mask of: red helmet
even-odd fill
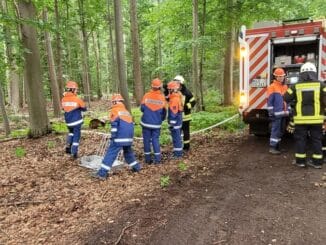
[[[122,98],[121,94],[113,94],[111,100],[113,102],[117,102],[124,101],[123,96]]]
[[[78,84],[74,81],[68,81],[66,84],[66,88],[69,89],[78,89]]]
[[[285,76],[286,75],[284,70],[281,68],[276,68],[274,71],[273,75],[276,76]]]
[[[162,83],[160,79],[157,78],[151,81],[151,87],[154,88],[161,88],[162,87]]]
[[[179,90],[180,86],[180,83],[175,81],[172,81],[168,83],[167,88],[170,90]]]

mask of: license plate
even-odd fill
[[[267,80],[265,79],[253,79],[250,85],[252,87],[259,87],[257,88],[266,87],[267,85]]]

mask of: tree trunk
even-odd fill
[[[224,100],[223,104],[226,105],[232,105],[233,99],[233,61],[234,47],[235,31],[233,25],[233,12],[234,12],[232,7],[233,3],[233,0],[228,0],[227,5],[229,10],[228,15],[228,22],[227,20],[228,26],[228,30],[226,34],[226,49],[224,61],[223,88]]]
[[[112,87],[114,91],[118,91],[119,89],[119,85],[117,75],[117,66],[115,57],[116,57],[115,47],[114,43],[114,39],[112,30],[114,25],[113,24],[113,19],[111,15],[110,6],[110,0],[108,0],[107,7],[108,5],[108,14],[107,18],[108,22],[109,35],[108,50],[112,51],[110,52],[108,52],[108,60],[109,61],[111,61],[111,64],[108,62],[108,70],[109,74],[111,71],[111,79]],[[107,92],[109,95],[110,91],[110,86],[108,86]]]
[[[92,36],[94,53],[96,65],[96,83],[97,89],[96,87],[97,94],[97,98],[101,100],[102,94],[100,82],[100,76],[101,78],[100,69],[100,60],[99,56],[100,52],[100,44],[97,37],[97,39],[95,39],[95,35],[93,31]],[[99,36],[99,32],[97,32],[98,34]]]
[[[0,84],[0,108],[1,114],[3,118],[3,124],[5,131],[5,135],[8,136],[10,135],[10,129],[9,122],[6,111],[5,107],[3,91],[2,89],[1,82]]]
[[[163,64],[162,51],[162,44],[161,29],[159,25],[157,33],[157,47],[158,63],[158,67],[160,68],[159,71],[159,77],[162,78],[163,76],[162,68]],[[159,0],[157,0],[158,5],[159,5],[161,1]]]
[[[131,30],[132,49],[133,61],[133,72],[134,78],[135,94],[136,102],[137,106],[140,105],[142,98],[144,94],[144,88],[141,77],[141,66],[140,62],[139,41],[138,27],[137,12],[137,4],[136,0],[130,0],[130,8]]]
[[[57,69],[56,68],[57,74],[56,72],[57,81],[59,89],[59,95],[63,94],[64,90],[63,70],[62,61],[62,53],[60,31],[60,19],[58,7],[58,0],[55,0],[54,4],[54,8],[56,24],[56,41],[55,39],[56,45],[56,57],[55,61]]]
[[[196,106],[196,110],[199,110],[201,107],[200,93],[200,89],[198,73],[198,0],[193,0],[193,33],[192,37],[193,41],[192,48],[192,69],[193,85],[195,97],[197,100]]]
[[[88,39],[86,31],[84,5],[84,0],[78,0],[79,9],[80,17],[80,23],[82,38],[82,53],[83,73],[83,86],[85,99],[88,103],[88,107],[90,108],[91,94],[91,82],[89,69],[88,56]]]
[[[59,90],[56,74],[52,48],[51,41],[50,33],[46,30],[44,34],[45,38],[45,43],[47,56],[49,73],[50,82],[52,99],[54,114],[55,117],[60,117],[61,115],[60,101]],[[47,10],[46,7],[43,11],[43,17],[44,23],[48,23],[48,17]]]
[[[46,134],[50,132],[49,122],[46,110],[45,98],[43,92],[43,85],[41,79],[41,72],[40,57],[39,50],[37,42],[37,33],[33,25],[28,25],[28,22],[23,21],[21,25],[22,37],[22,44],[25,50],[24,54],[25,62],[25,77],[24,81],[26,84],[27,100],[29,113],[30,125],[30,131],[29,136],[34,137],[38,137]],[[31,1],[20,0],[18,5],[19,11],[21,18],[30,21],[34,22],[36,17],[35,8]]]
[[[204,78],[203,69],[203,65],[205,61],[205,49],[204,45],[201,45],[200,63],[199,66],[199,76],[200,94],[200,102],[201,106],[200,110],[205,111],[204,99],[203,88],[203,76]],[[202,37],[205,36],[206,18],[206,0],[203,0],[203,7],[202,22],[202,26],[200,34]]]
[[[19,84],[19,79],[18,68],[16,64],[16,61],[13,54],[13,50],[14,46],[12,44],[12,36],[11,32],[7,26],[3,25],[3,29],[5,42],[7,61],[8,61],[9,73],[9,103],[12,107],[14,113],[18,113],[18,112],[21,107],[20,101]],[[8,10],[6,0],[1,0],[1,11],[6,15],[8,14]]]
[[[118,75],[120,91],[125,101],[124,101],[126,106],[129,111],[131,111],[131,107],[129,98],[127,81],[126,76],[125,59],[124,48],[123,31],[122,20],[122,16],[121,1],[119,0],[114,0],[115,25],[116,46],[117,54]]]

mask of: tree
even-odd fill
[[[2,87],[0,82],[0,109],[3,119],[3,123],[5,131],[5,135],[8,136],[10,135],[10,129],[9,122],[5,107],[3,92]]]
[[[130,0],[130,7],[131,35],[132,45],[133,67],[133,71],[134,79],[136,104],[140,105],[144,92],[144,88],[141,77],[141,67],[140,62],[139,43],[138,27],[137,12],[137,5],[136,0]]]
[[[30,131],[29,135],[32,137],[38,137],[46,134],[50,132],[49,122],[46,110],[45,99],[43,92],[40,60],[39,47],[38,49],[36,30],[34,26],[30,23],[35,23],[36,19],[36,11],[32,1],[19,0],[18,5],[19,13],[21,18],[22,44],[25,49],[24,55],[25,61],[25,79],[24,81],[26,85],[27,99],[29,113]]]
[[[123,33],[122,22],[122,18],[121,1],[119,0],[114,0],[115,25],[116,46],[117,54],[118,75],[120,91],[125,101],[125,104],[128,110],[131,111],[131,107],[129,98],[127,82],[126,75],[125,63],[124,46]]]
[[[196,103],[196,108],[197,110],[201,108],[201,103],[200,105],[201,100],[199,99],[200,97],[200,89],[198,73],[198,24],[198,0],[193,0],[193,34],[192,39],[193,43],[192,50],[192,69],[193,85],[195,97],[197,98],[198,103]]]
[[[13,109],[15,113],[17,113],[21,106],[20,100],[20,87],[18,69],[15,56],[14,54],[14,50],[15,48],[13,44],[13,39],[11,30],[5,25],[3,25],[3,29],[6,49],[6,57],[8,62],[9,76],[9,102]],[[8,15],[9,14],[8,12],[6,0],[1,0],[1,12]]]
[[[46,30],[44,34],[46,50],[48,62],[49,75],[51,88],[52,101],[54,113],[55,118],[56,117],[60,117],[61,113],[60,102],[59,90],[56,73],[53,55],[50,33]],[[43,17],[44,23],[48,23],[48,17],[47,10],[46,7],[43,11]]]
[[[235,33],[233,21],[234,15],[233,16],[234,11],[233,6],[233,0],[227,0],[227,8],[228,12],[227,19],[228,29],[226,33],[226,50],[224,58],[224,71],[223,75],[224,87],[223,85],[224,90],[223,95],[224,93],[224,105],[231,105],[233,102],[233,63],[234,49]]]
[[[80,24],[82,40],[82,57],[83,71],[82,69],[83,77],[83,84],[84,94],[85,98],[88,103],[88,107],[90,107],[91,95],[91,79],[89,69],[89,61],[88,40],[88,36],[86,32],[85,13],[84,4],[84,0],[78,0],[79,11],[80,17]]]
[[[56,45],[56,58],[55,60],[57,69],[55,70],[57,71],[56,75],[57,81],[59,88],[59,94],[62,94],[64,90],[63,72],[62,69],[62,47],[61,43],[60,26],[60,18],[58,6],[58,0],[55,0],[54,3],[54,8],[56,24],[56,41],[55,39]]]

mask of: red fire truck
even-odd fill
[[[242,25],[239,37],[240,49],[240,98],[239,111],[245,123],[249,124],[249,130],[251,134],[258,135],[265,135],[269,133],[269,125],[267,107],[267,94],[266,90],[273,78],[273,71],[276,67],[280,67],[284,68],[287,74],[287,83],[292,84],[297,82],[301,64],[307,61],[313,62],[317,66],[318,78],[320,81],[326,80],[326,19],[315,21],[308,19],[297,19],[299,20],[284,21],[280,23],[270,22],[267,24],[261,23],[260,26],[248,30]]]

